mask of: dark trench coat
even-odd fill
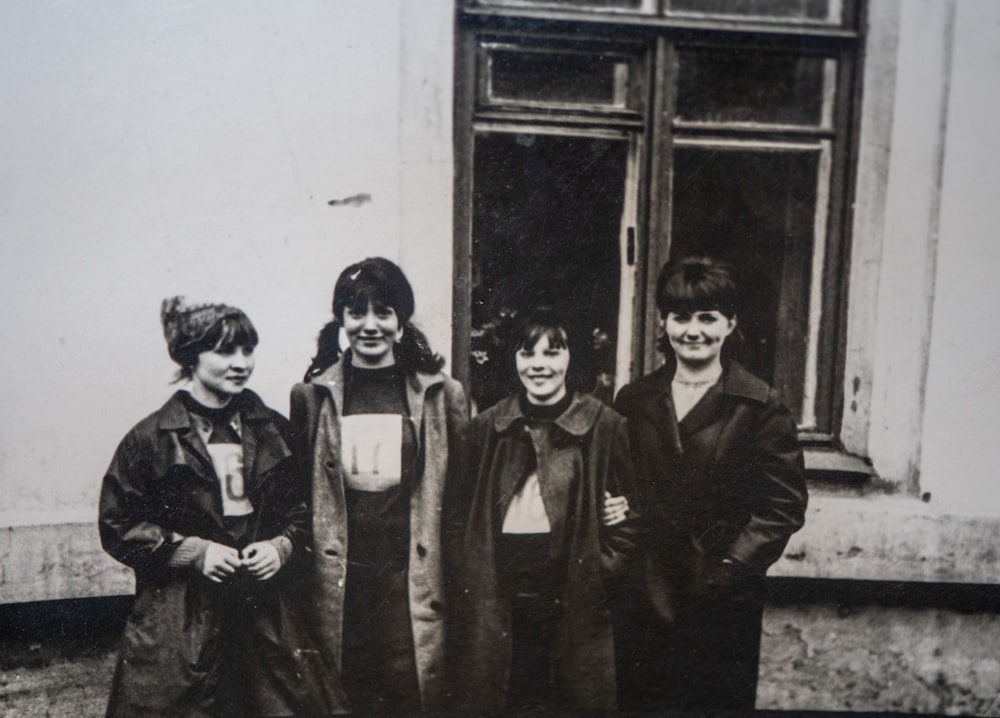
[[[635,546],[635,525],[631,521],[610,528],[602,526],[600,518],[605,490],[615,495],[631,495],[632,473],[624,419],[589,395],[577,395],[552,428],[547,440],[534,442],[526,436],[525,420],[516,397],[506,399],[472,420],[470,456],[474,471],[465,534],[458,622],[455,675],[460,678],[461,705],[474,709],[501,710],[505,707],[512,656],[510,614],[503,586],[498,585],[494,548],[506,510],[524,473],[536,460],[540,486],[551,526],[552,558],[565,563],[567,575],[560,620],[552,643],[552,706],[561,709],[613,709],[616,705],[614,641],[608,593]]]
[[[613,406],[627,418],[636,474],[637,502],[646,526],[644,571],[635,605],[644,612],[630,636],[622,636],[631,661],[641,664],[666,660],[666,675],[658,675],[668,686],[631,685],[632,692],[665,691],[660,707],[692,709],[711,708],[752,708],[756,684],[765,571],[779,558],[791,534],[803,525],[807,497],[802,455],[792,417],[769,386],[733,361],[720,379],[678,424],[671,394],[674,361],[622,389]],[[664,639],[659,646],[649,638],[658,634]]]
[[[193,567],[174,568],[167,564],[182,537],[195,536],[231,546],[232,540],[224,529],[220,486],[206,448],[177,393],[162,408],[136,425],[121,442],[103,480],[99,513],[100,537],[106,552],[135,571],[137,596],[125,629],[108,708],[109,716],[217,716],[233,710],[232,700],[223,705],[216,701],[220,679],[234,661],[222,661],[223,632],[229,630],[230,654],[244,658],[245,672],[229,675],[245,703],[238,710],[245,715],[284,715],[327,712],[332,699],[322,693],[330,670],[321,664],[292,605],[297,559],[301,559],[309,518],[297,469],[287,443],[287,422],[247,389],[239,397],[246,489],[254,510],[250,521],[248,542],[286,536],[293,545],[292,559],[270,581],[257,581],[245,574],[223,585],[213,583]]]

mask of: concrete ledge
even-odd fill
[[[875,495],[862,497],[816,496],[811,499],[805,527],[793,536],[782,559],[771,569],[771,576],[807,578],[1000,585],[1000,517],[976,517],[941,514],[931,505],[912,498]],[[132,572],[106,555],[100,545],[95,522],[76,522],[0,528],[0,603],[11,603],[133,594],[135,588]]]
[[[768,573],[773,576],[834,579],[983,584],[1000,584],[1000,517],[978,517],[941,514],[933,506],[909,497],[872,495],[863,497],[816,496],[811,498],[804,528],[792,537],[783,557]]]
[[[127,595],[134,594],[134,580],[132,571],[106,554],[100,544],[96,522],[88,522],[8,527],[0,529],[0,600],[1,604],[89,597]]]

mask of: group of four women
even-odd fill
[[[398,266],[374,257],[344,269],[334,288],[333,320],[322,329],[305,381],[292,389],[290,422],[268,408],[245,386],[253,369],[257,332],[242,310],[222,304],[188,305],[180,298],[164,301],[161,317],[169,351],[186,385],[124,437],[103,480],[99,527],[105,550],[136,572],[136,600],[126,627],[108,709],[108,715],[309,715],[459,709],[753,708],[764,573],[802,521],[806,497],[794,423],[769,387],[724,354],[736,324],[736,289],[728,269],[709,259],[680,260],[664,267],[656,290],[667,365],[621,390],[613,410],[584,391],[576,333],[565,318],[540,307],[519,312],[508,357],[521,389],[470,420],[467,399],[413,323],[413,291]]]

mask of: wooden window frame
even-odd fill
[[[860,92],[859,62],[863,46],[862,2],[846,2],[842,24],[679,17],[516,6],[511,3],[479,2],[458,8],[456,29],[455,160],[455,269],[453,370],[457,378],[467,382],[471,315],[472,147],[477,126],[494,122],[551,123],[579,127],[630,127],[648,136],[640,185],[637,260],[639,267],[633,353],[633,377],[649,372],[659,360],[651,339],[656,336],[655,272],[668,256],[670,208],[656,198],[669,197],[673,143],[695,137],[736,138],[751,142],[828,142],[830,166],[825,218],[825,250],[809,292],[822,300],[810,351],[817,368],[814,374],[818,426],[804,426],[799,437],[807,445],[837,449],[842,416],[848,268]],[[761,48],[830,58],[837,64],[829,126],[769,125],[675,121],[679,46]],[[644,114],[589,107],[559,108],[545,117],[529,108],[486,105],[479,101],[477,78],[478,36],[522,37],[541,44],[571,38],[580,43],[627,44],[646,47]],[[669,80],[658,92],[653,87],[656,77]]]

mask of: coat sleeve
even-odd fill
[[[449,594],[454,591],[454,579],[457,573],[457,564],[463,558],[462,539],[465,524],[468,518],[474,479],[470,455],[471,430],[469,405],[463,388],[459,382],[449,381],[446,385],[446,395],[448,458],[442,508],[442,555],[445,561],[444,568],[445,581]]]
[[[308,463],[307,459],[309,448],[309,427],[315,425],[315,409],[309,401],[307,395],[312,389],[311,385],[305,384],[297,384],[291,389],[290,400],[290,415],[289,445],[303,471],[307,471]]]
[[[120,444],[103,479],[99,505],[99,532],[103,548],[115,559],[141,573],[158,570],[165,567],[182,538],[150,519],[156,515],[147,490],[148,481],[153,478],[152,446],[134,429]]]
[[[601,526],[601,550],[605,574],[608,578],[621,576],[626,570],[629,558],[638,548],[641,528],[641,521],[637,511],[632,508],[635,497],[635,480],[626,421],[622,419],[616,421],[612,431],[611,454],[604,489],[614,496],[626,496],[630,505],[629,517],[624,522],[611,526]],[[603,503],[603,491],[598,500]]]
[[[292,555],[299,555],[308,545],[310,529],[310,514],[306,499],[307,491],[306,475],[303,469],[303,454],[296,450],[295,439],[290,422],[276,412],[272,412],[273,420],[280,430],[280,434],[293,454],[289,459],[281,464],[281,473],[275,477],[277,507],[281,519],[282,527],[280,535],[288,539],[292,547]],[[288,556],[283,556],[283,561],[287,560]]]
[[[797,439],[796,426],[787,408],[778,401],[772,390],[771,394],[751,438],[750,472],[753,484],[750,500],[750,517],[728,551],[730,557],[761,574],[780,557],[791,535],[803,525],[808,495],[804,475],[803,455]]]

